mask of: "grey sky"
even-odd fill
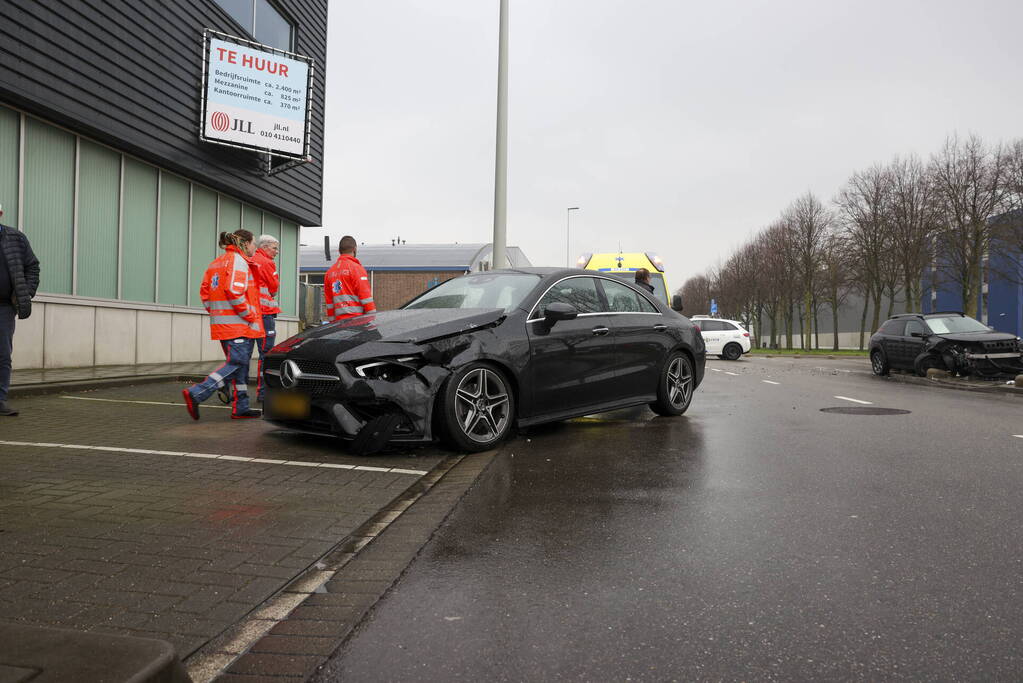
[[[582,207],[572,215],[571,259],[588,251],[653,251],[664,257],[672,287],[713,265],[808,189],[829,200],[852,172],[901,153],[931,154],[951,131],[975,132],[992,141],[1021,137],[1020,41],[1023,3],[942,1],[766,2],[701,3],[666,0],[510,0],[508,243],[520,246],[535,265],[565,264],[566,206]],[[487,242],[492,234],[498,0],[334,0],[330,1],[324,225],[331,236],[349,233],[366,242],[383,243],[398,235],[410,242]]]

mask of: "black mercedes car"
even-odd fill
[[[468,274],[432,288],[398,310],[369,314],[306,330],[271,349],[263,368],[267,389],[264,418],[285,428],[329,434],[351,440],[354,452],[370,453],[389,442],[427,442],[438,437],[459,451],[482,451],[500,442],[516,424],[521,427],[644,404],[663,416],[682,415],[688,408],[705,371],[705,347],[699,330],[685,317],[627,283],[579,269],[525,268]]]
[[[1019,338],[1012,334],[998,332],[962,312],[943,312],[930,314],[913,313],[896,315],[886,321],[870,339],[869,351],[873,373],[886,376],[891,368],[913,371],[925,377],[928,369],[937,368],[962,376],[972,375],[979,376],[1015,375],[1023,372],[1023,347]]]

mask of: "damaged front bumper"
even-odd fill
[[[938,367],[942,367],[955,375],[968,376],[994,377],[1003,375],[1014,376],[1023,373],[1023,352],[1011,351],[986,352],[954,345],[947,345],[922,354],[917,360],[917,368],[925,370],[930,360],[934,359]]]
[[[340,357],[334,362],[268,357],[263,371],[268,395],[264,407],[264,418],[275,424],[293,430],[326,434],[350,440],[372,437],[374,442],[424,442],[434,440],[432,423],[437,391],[451,372],[446,368],[422,362],[418,357],[405,355],[386,359],[374,358],[347,363]],[[396,368],[395,372],[387,372],[388,367]]]

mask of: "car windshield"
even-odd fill
[[[658,300],[667,305],[666,295],[666,291],[662,274],[655,272],[650,272],[650,283],[654,289],[653,294]],[[600,274],[605,275],[634,284],[635,284],[635,276],[634,272],[603,272]]]
[[[431,289],[405,305],[402,309],[444,308],[451,309],[486,308],[499,308],[507,311],[519,305],[522,301],[538,284],[540,276],[527,273],[479,273],[460,277],[449,280]]]
[[[973,318],[965,316],[944,316],[942,317],[930,317],[926,318],[927,324],[935,334],[960,333],[983,332],[990,332],[989,328]]]

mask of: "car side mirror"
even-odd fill
[[[682,298],[680,294],[676,294],[672,296],[671,304],[671,308],[675,311],[680,313],[684,310]]]
[[[919,338],[924,338],[928,335],[922,332],[915,331],[910,333],[911,338],[912,337]]]
[[[560,321],[570,320],[575,319],[578,315],[577,309],[568,304],[559,302],[555,302],[550,304],[545,308],[544,315],[545,324],[549,327]]]

